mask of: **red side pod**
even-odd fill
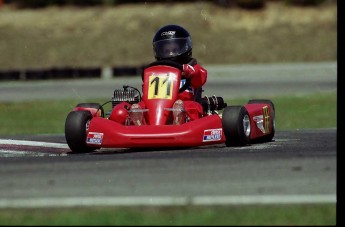
[[[145,69],[144,74],[143,99],[146,104],[146,108],[150,109],[149,110],[148,119],[150,125],[164,125],[169,115],[169,111],[163,109],[166,108],[171,108],[177,97],[179,89],[181,74],[180,70],[176,68],[169,66],[160,66],[155,66]]]
[[[257,138],[268,134],[272,132],[272,113],[271,106],[267,104],[254,103],[252,104],[246,104],[245,107],[249,113],[251,125],[251,139]]]

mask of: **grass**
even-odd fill
[[[189,206],[149,207],[138,207],[134,208],[124,207],[65,208],[63,209],[54,208],[44,209],[0,209],[0,225],[81,225],[85,226],[96,225],[155,225],[159,226],[200,225],[210,226],[219,225],[285,225],[336,225],[336,206],[333,204],[324,204],[310,205],[265,205],[243,206],[206,206],[202,207],[194,206]]]
[[[60,133],[64,133],[64,123],[68,113],[78,102],[75,100],[58,100],[56,101],[39,101],[12,103],[0,103],[0,126],[0,135],[38,134]],[[276,111],[276,130],[282,130],[309,128],[335,128],[337,124],[337,97],[335,92],[324,93],[301,96],[280,96],[272,98]],[[245,104],[248,100],[244,98],[240,98],[229,101],[230,105]],[[101,99],[97,100],[86,100],[86,102],[97,102],[103,104],[106,100]],[[111,104],[107,104],[105,111],[109,110]]]
[[[276,126],[277,130],[301,129],[306,128],[332,128],[337,126],[337,94],[334,92],[327,92],[323,93],[318,93],[309,95],[291,96],[279,96],[271,98],[275,106],[276,114]],[[239,98],[241,99],[231,100],[231,105],[239,104],[243,104],[247,102],[247,98]]]
[[[301,7],[285,5],[283,1],[268,1],[266,7],[262,10],[254,11],[244,10],[236,7],[224,8],[217,6],[210,2],[186,3],[173,3],[159,4],[155,3],[125,4],[114,7],[101,6],[80,9],[75,7],[50,7],[43,9],[24,9],[18,10],[8,6],[1,7],[0,20],[0,69],[25,69],[30,68],[69,67],[130,66],[138,66],[151,62],[153,58],[151,42],[154,34],[161,26],[172,23],[182,25],[190,31],[193,39],[193,54],[201,64],[223,64],[279,62],[318,61],[335,61],[337,57],[337,3],[328,3],[315,7]]]

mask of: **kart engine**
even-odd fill
[[[203,107],[204,112],[208,114],[209,115],[216,113],[217,110],[221,110],[227,106],[227,103],[225,103],[222,97],[218,97],[214,96],[210,97],[206,96],[203,98],[201,98],[200,102]]]
[[[112,106],[113,108],[118,104],[125,101],[131,104],[140,102],[141,100],[141,96],[140,91],[136,88],[126,85],[125,86],[124,84],[123,89],[115,89],[113,94],[112,101]]]

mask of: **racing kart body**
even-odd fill
[[[224,143],[228,146],[244,146],[253,142],[270,142],[275,134],[275,111],[272,101],[263,99],[250,100],[244,105],[228,106],[221,97],[199,97],[197,101],[203,106],[204,114],[200,119],[190,120],[187,114],[182,124],[174,125],[171,120],[174,109],[173,105],[178,98],[178,94],[188,85],[188,80],[181,87],[182,66],[170,61],[157,61],[146,67],[143,73],[143,96],[138,89],[128,86],[123,86],[123,89],[115,89],[111,102],[112,106],[110,113],[119,105],[127,104],[131,105],[135,103],[144,102],[146,109],[124,108],[121,113],[125,120],[121,122],[116,121],[105,115],[103,106],[109,102],[102,105],[95,103],[80,103],[68,114],[65,124],[65,137],[68,145],[73,152],[87,152],[102,148],[132,148],[163,147],[192,147]],[[139,114],[142,123],[137,124],[133,118]]]

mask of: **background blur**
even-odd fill
[[[193,42],[193,55],[202,64],[227,64],[250,63],[334,61],[337,59],[337,0],[228,0],[206,1],[143,1],[105,0],[101,1],[91,0],[86,1],[76,0],[55,1],[51,0],[0,0],[0,71],[32,69],[40,69],[68,67],[74,68],[83,67],[102,67],[141,66],[154,60],[152,50],[152,37],[161,26],[168,24],[178,24],[190,31]]]

